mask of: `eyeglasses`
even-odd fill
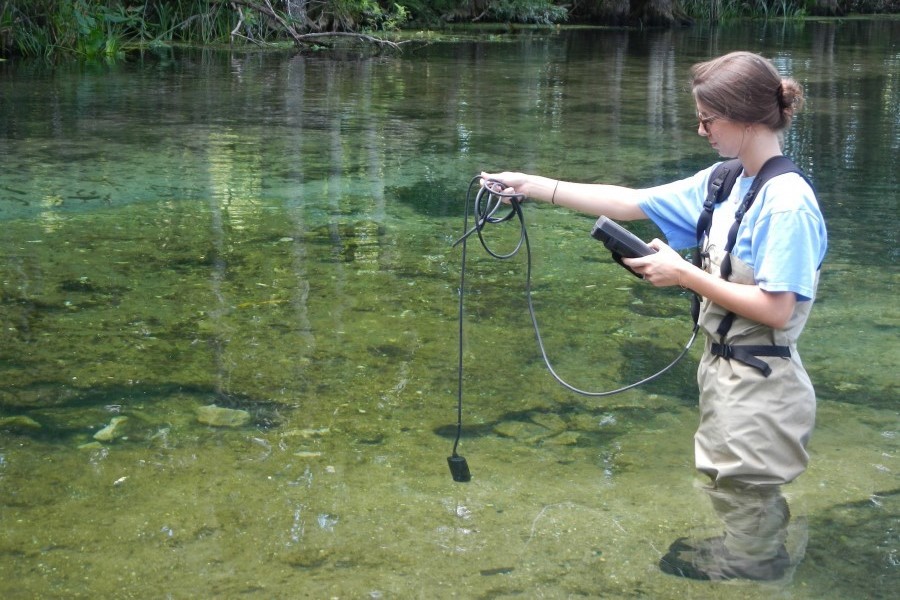
[[[711,123],[719,119],[719,116],[705,116],[701,113],[697,112],[697,117],[700,125],[703,129],[705,133],[709,134],[710,130],[709,128]]]

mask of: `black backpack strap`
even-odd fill
[[[697,222],[696,231],[697,247],[692,256],[692,263],[696,266],[702,268],[703,246],[711,228],[713,211],[716,204],[720,203],[726,199],[742,169],[739,159],[733,159],[721,163],[714,168],[709,177],[707,185],[707,195]],[[691,314],[695,325],[698,324],[701,300],[700,296],[695,293],[692,298]]]
[[[696,230],[697,246],[702,250],[704,237],[708,235],[711,226],[714,207],[726,199],[742,169],[741,163],[737,158],[721,163],[715,167],[709,177],[707,187],[707,196],[697,223]],[[694,257],[695,264],[700,265],[700,255]]]

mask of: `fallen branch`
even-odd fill
[[[298,37],[303,40],[327,37],[347,37],[359,39],[374,44],[387,46],[400,51],[400,44],[381,38],[365,34],[349,32],[321,32],[319,33],[313,33],[303,34]]]
[[[297,46],[304,47],[313,44],[316,39],[341,37],[358,39],[372,44],[389,47],[393,49],[400,50],[400,45],[394,42],[366,34],[351,32],[321,32],[301,33],[287,20],[272,7],[270,0],[263,0],[264,4],[251,0],[220,0],[220,4],[226,1],[233,5],[242,5],[258,12],[276,21],[283,31],[289,35]]]

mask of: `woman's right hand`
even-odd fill
[[[497,182],[501,184],[503,190],[495,190],[510,194],[520,194],[527,197],[528,193],[525,189],[528,181],[528,177],[525,173],[509,172],[503,172],[494,174],[483,172],[481,174],[482,181],[493,182]]]

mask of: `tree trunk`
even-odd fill
[[[572,17],[589,21],[616,24],[636,24],[653,26],[663,25],[668,26],[690,20],[681,16],[677,11],[674,0],[575,0],[572,4]]]
[[[673,0],[633,0],[631,4],[630,16],[644,25],[673,25],[676,21],[674,14],[674,5]]]
[[[847,14],[847,2],[839,0],[814,0],[814,1],[810,10],[811,14],[818,16],[841,16]]]

